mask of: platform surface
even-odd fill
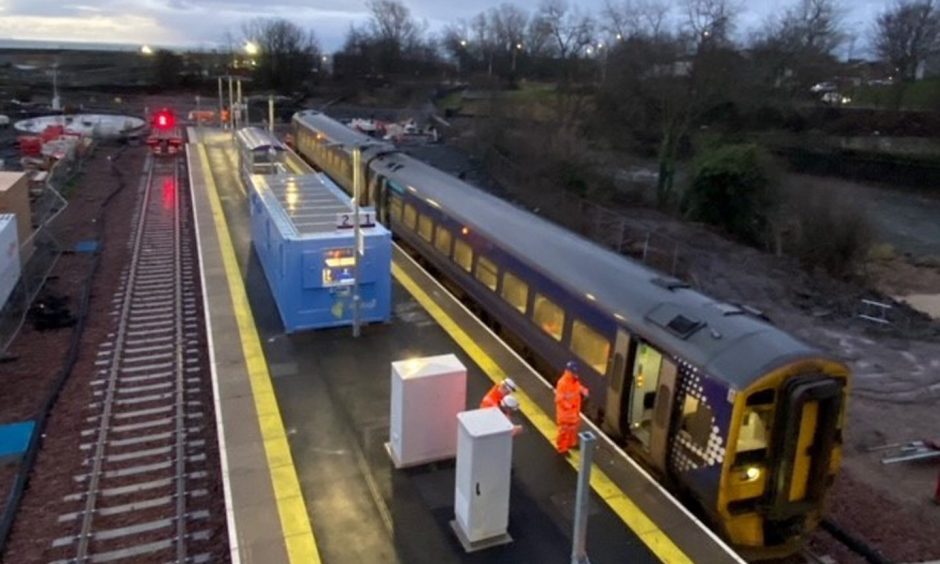
[[[277,481],[293,470],[303,496],[293,511],[305,510],[316,557],[330,562],[569,562],[577,457],[558,456],[545,435],[552,430],[544,410],[552,405],[551,390],[453,299],[402,252],[395,253],[394,315],[391,323],[365,327],[360,339],[352,339],[349,328],[284,335],[257,259],[251,251],[248,213],[244,189],[238,180],[235,152],[227,134],[210,129],[199,133],[200,146],[190,147],[202,156],[198,172],[212,181],[196,181],[207,192],[215,191],[227,234],[247,296],[284,436],[290,447],[291,468],[257,468],[258,497],[277,488]],[[515,438],[509,533],[514,543],[467,555],[448,525],[453,518],[454,464],[447,462],[396,471],[383,446],[388,439],[390,364],[394,360],[454,352],[468,368],[468,407],[474,407],[495,379],[510,374],[523,388],[524,433]],[[736,562],[719,541],[673,504],[612,446],[599,441],[588,530],[588,552],[593,562]],[[232,511],[239,537],[252,544],[255,532],[237,521],[245,514],[233,480]],[[223,423],[247,428],[258,408],[249,400],[237,416],[228,417],[223,392]],[[236,457],[229,453],[231,476],[247,461],[248,445]],[[253,464],[263,466],[265,450],[254,443]],[[279,536],[285,553],[289,534]],[[215,269],[206,258],[207,273]],[[217,287],[207,280],[211,295]],[[252,387],[240,385],[244,394]]]

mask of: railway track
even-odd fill
[[[64,555],[54,563],[115,562],[209,562],[212,558],[210,517],[212,480],[207,469],[207,438],[211,440],[211,407],[200,400],[202,381],[207,369],[204,353],[205,332],[198,306],[198,271],[191,239],[189,210],[181,196],[181,162],[151,159],[130,241],[131,258],[111,304],[114,330],[99,346],[92,385],[92,400],[80,434],[84,473],[75,477],[57,520],[69,533],[52,541],[52,554]]]

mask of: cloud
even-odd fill
[[[0,36],[16,38],[107,41],[175,45],[196,45],[219,42],[227,31],[237,36],[243,22],[256,17],[284,17],[316,33],[324,47],[331,50],[340,46],[351,23],[364,21],[368,16],[365,0],[68,0],[63,4],[56,0],[0,0]],[[447,23],[459,18],[467,18],[508,1],[531,13],[537,9],[541,0],[403,0],[414,16],[429,23],[431,31],[438,31]],[[873,18],[885,5],[886,0],[854,0],[842,3],[846,8],[846,26],[864,42],[869,31]],[[743,34],[773,14],[778,13],[798,0],[750,0],[740,14],[738,29]],[[605,0],[569,0],[570,4],[596,14],[602,9]],[[681,10],[674,6],[673,16],[681,19]],[[675,6],[676,0],[665,0]]]

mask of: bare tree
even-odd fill
[[[918,66],[931,54],[940,49],[940,15],[935,0],[898,0],[894,5],[878,16],[874,26],[873,43],[875,51],[881,58],[895,67],[900,74],[901,80],[912,80],[916,78]]]
[[[592,37],[594,29],[594,22],[590,16],[576,8],[571,9],[566,0],[543,0],[532,22],[535,34],[542,36],[542,41],[551,48],[553,54],[564,61],[578,55],[588,46],[592,44]]]
[[[634,37],[642,36],[655,37],[664,32],[667,18],[670,12],[670,6],[661,0],[626,0],[616,3],[611,0],[606,0],[605,4],[600,13],[602,23],[601,28],[608,37],[609,42],[627,40]]]
[[[415,47],[420,41],[425,29],[415,21],[408,8],[401,2],[397,0],[370,0],[367,5],[371,13],[369,25],[372,37],[382,43],[388,48],[403,52]]]
[[[843,9],[838,0],[798,0],[797,5],[786,11],[780,25],[782,38],[791,44],[793,50],[814,53],[830,54],[846,39],[842,29]]]
[[[782,12],[779,17],[770,20],[751,42],[752,66],[761,88],[767,89],[766,95],[781,94],[787,97],[807,95],[811,85],[830,78],[836,71],[838,63],[834,53],[847,36],[843,31],[842,19],[843,11],[838,0],[796,0],[795,4]]]
[[[260,18],[246,22],[242,27],[243,39],[258,46],[258,62],[255,73],[260,83],[268,87],[288,91],[296,89],[310,76],[312,71],[319,66],[320,50],[318,42],[312,31],[307,31],[290,21],[283,19],[268,19]]]
[[[421,72],[421,68],[431,73],[435,70],[439,56],[437,42],[426,39],[425,34],[427,26],[426,22],[419,22],[413,18],[409,9],[400,0],[370,0],[367,4],[370,11],[370,20],[363,26],[351,26],[343,49],[339,55],[340,66],[345,70],[361,74],[365,72],[378,73]]]
[[[704,46],[722,46],[730,44],[735,22],[734,22],[737,6],[733,5],[733,0],[684,0],[684,4],[687,27],[695,39],[695,44],[699,50]]]

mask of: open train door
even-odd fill
[[[628,372],[633,363],[633,357],[635,345],[630,336],[625,330],[619,329],[616,338],[612,360],[609,364],[608,385],[603,426],[606,432],[617,439],[624,439],[629,431],[626,417],[627,413],[625,397],[629,392],[630,386]]]

